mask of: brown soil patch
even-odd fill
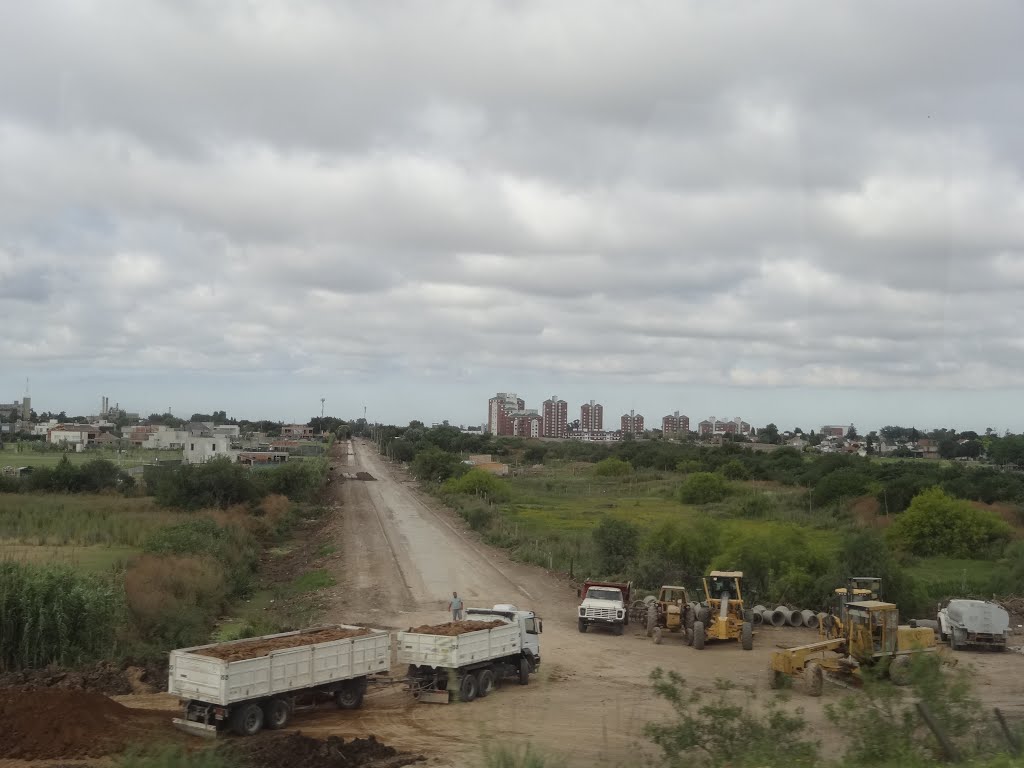
[[[99,757],[121,751],[131,742],[151,741],[156,731],[165,730],[168,736],[173,735],[167,714],[127,708],[99,694],[82,691],[50,689],[31,691],[0,689],[0,757],[33,760]]]
[[[220,645],[196,651],[196,655],[211,657],[227,661],[234,661],[256,658],[267,655],[273,651],[313,644],[369,635],[372,631],[366,628],[348,629],[339,628],[318,630],[285,637],[270,639],[255,639],[251,641]]]
[[[167,658],[163,657],[158,660],[141,664],[102,662],[73,669],[54,666],[9,672],[0,674],[0,688],[9,688],[27,691],[51,688],[66,690],[85,690],[112,696],[142,693],[150,693],[164,690],[167,683]]]
[[[876,497],[868,495],[860,497],[852,503],[850,510],[856,524],[860,527],[887,527],[893,518],[881,516],[881,506]]]
[[[256,737],[237,740],[222,748],[229,756],[238,760],[244,768],[279,768],[284,765],[293,768],[397,768],[424,761],[422,756],[399,752],[395,749],[380,742],[373,736],[348,740],[333,736],[323,739],[312,738],[297,732],[283,735],[277,734],[261,734]]]
[[[463,620],[435,625],[423,625],[407,630],[410,632],[420,634],[429,634],[449,636],[456,636],[476,631],[488,629],[506,625],[508,623],[502,620],[486,621]]]

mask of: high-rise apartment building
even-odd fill
[[[499,393],[488,400],[488,411],[487,432],[493,435],[513,435],[512,423],[509,417],[510,412],[525,411],[525,401],[514,393]]]
[[[630,433],[639,436],[643,434],[644,430],[644,417],[631,410],[629,414],[623,414],[620,420],[620,427],[623,434]]]
[[[580,431],[585,433],[603,431],[603,406],[591,399],[589,403],[582,404],[580,414]]]
[[[680,415],[679,411],[675,411],[673,415],[667,415],[662,418],[662,432],[667,437],[677,435],[685,435],[689,433],[690,426],[688,416]]]
[[[567,415],[567,402],[559,399],[553,395],[549,400],[545,400],[543,404],[543,415],[542,436],[549,438],[566,438],[568,434]]]

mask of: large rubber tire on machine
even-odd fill
[[[769,668],[768,673],[768,682],[770,689],[777,690],[784,688],[786,685],[786,675],[783,673]]]
[[[659,645],[662,643],[662,629],[659,627],[655,627],[652,634],[654,644]]]
[[[459,701],[467,703],[471,702],[477,698],[478,690],[477,676],[471,673],[463,676],[459,682],[458,695]]]
[[[530,665],[526,658],[521,658],[519,664],[519,669],[518,680],[520,685],[526,685],[529,683]]]
[[[340,709],[352,710],[360,707],[362,703],[366,688],[365,680],[356,679],[347,681],[337,690],[334,697],[337,705]]]
[[[888,668],[888,675],[893,684],[900,686],[907,686],[911,681],[911,660],[909,656],[895,656],[891,661]]]
[[[812,697],[821,697],[823,689],[823,671],[819,664],[815,662],[809,662],[804,668],[802,681],[805,692]]]
[[[264,723],[264,727],[270,730],[277,730],[286,727],[290,719],[291,713],[291,708],[289,704],[285,699],[279,698],[273,698],[263,704]]]
[[[264,714],[262,709],[258,704],[252,703],[241,705],[231,715],[230,722],[231,728],[238,736],[250,736],[254,735],[260,731],[263,725],[264,719]]]
[[[578,631],[581,633],[586,633],[588,630],[588,625],[586,621],[582,618],[578,620]]]
[[[477,698],[484,698],[496,688],[496,678],[494,673],[489,667],[479,671],[477,678]]]
[[[752,625],[749,621],[742,624],[740,637],[742,649],[748,651],[753,650],[753,636]]]
[[[648,609],[646,620],[646,636],[650,638],[657,625],[657,611],[653,603]]]
[[[692,644],[694,649],[700,650],[704,649],[706,639],[705,624],[701,621],[695,621],[693,628],[693,640]]]

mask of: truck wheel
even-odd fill
[[[897,656],[891,660],[888,670],[888,674],[891,681],[898,686],[904,686],[909,684],[911,680],[911,660],[909,656]]]
[[[259,705],[254,703],[249,703],[241,706],[234,711],[231,715],[231,728],[238,736],[249,736],[254,735],[260,731],[263,725],[264,717],[263,711]]]
[[[748,651],[753,650],[752,624],[749,622],[743,622],[741,629],[741,641],[742,649]]]
[[[460,682],[458,694],[459,700],[466,703],[471,702],[477,698],[478,690],[477,678],[475,674],[470,673],[465,675]]]
[[[957,631],[954,627],[949,634],[949,645],[951,650],[955,651],[959,649],[960,645],[957,639]]]
[[[496,685],[496,678],[494,673],[490,668],[485,668],[478,673],[477,688],[477,696],[481,698],[485,697],[495,689]]]
[[[693,646],[696,650],[700,650],[704,649],[706,637],[704,622],[700,621],[695,621],[693,628]]]
[[[351,681],[346,681],[343,685],[335,694],[335,700],[338,707],[342,709],[346,709],[350,710],[359,708],[362,704],[365,691],[365,680],[353,680]]]
[[[578,631],[581,633],[586,633],[588,628],[587,622],[582,619],[578,619]]]
[[[805,692],[812,697],[820,697],[823,689],[823,671],[819,664],[815,662],[810,662],[804,667],[803,674],[803,684]]]
[[[653,640],[654,644],[659,645],[662,643],[662,631],[660,627],[655,627],[653,631]]]
[[[272,730],[276,730],[284,728],[290,720],[291,708],[286,700],[281,698],[275,698],[264,703],[263,708],[264,724],[267,729]]]
[[[526,685],[529,683],[530,665],[526,658],[521,658],[519,664],[519,685]]]
[[[615,634],[621,636],[624,634],[625,626],[624,624],[616,624],[615,627]]]

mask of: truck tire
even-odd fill
[[[659,627],[655,627],[652,634],[654,644],[659,645],[662,643],[662,629]]]
[[[895,656],[891,661],[888,668],[888,675],[892,683],[898,686],[907,686],[911,681],[911,661],[910,656]]]
[[[232,730],[239,736],[252,736],[259,732],[262,728],[264,720],[264,714],[262,709],[257,703],[248,703],[240,706],[232,712],[230,718]]]
[[[648,607],[646,622],[646,635],[650,638],[657,624],[657,611],[653,604]]]
[[[586,633],[588,629],[587,622],[582,618],[578,620],[578,631],[581,633]]]
[[[616,635],[621,636],[624,634],[625,628],[625,624],[616,624],[614,631]]]
[[[704,622],[700,621],[695,621],[693,628],[693,640],[692,644],[694,649],[699,650],[704,649],[706,637]]]
[[[477,676],[472,673],[463,676],[459,682],[458,697],[461,702],[469,703],[477,698],[478,690]]]
[[[366,688],[364,678],[347,681],[335,692],[335,699],[337,706],[341,709],[345,709],[350,710],[359,708],[362,703]]]
[[[520,685],[529,685],[530,665],[526,658],[521,658],[519,664],[519,673],[518,677]]]
[[[749,651],[753,649],[753,638],[752,625],[749,621],[742,624],[740,637],[743,650]]]
[[[273,698],[263,704],[264,726],[269,730],[277,730],[286,727],[290,719],[291,711],[291,707],[285,699],[279,698]]]
[[[496,677],[493,671],[489,667],[479,671],[477,677],[477,698],[484,698],[496,688]]]
[[[805,666],[803,672],[803,686],[806,693],[813,697],[821,697],[823,688],[823,671],[818,663],[811,661]]]
[[[949,646],[952,651],[956,651],[960,646],[957,640],[957,631],[955,627],[949,632]]]

